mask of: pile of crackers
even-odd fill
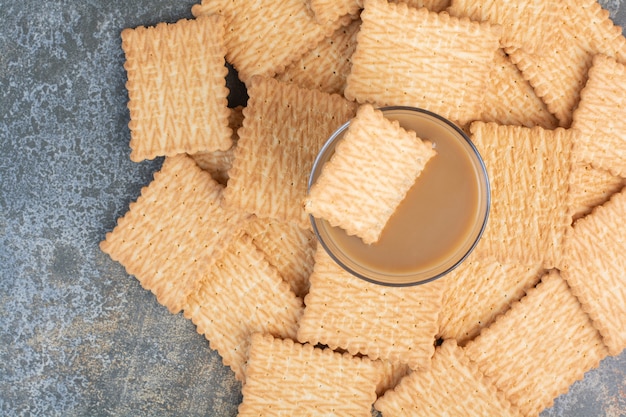
[[[619,354],[626,346],[626,180],[626,39],[597,2],[589,0],[531,0],[523,2],[484,0],[284,0],[205,0],[192,8],[194,19],[123,30],[122,39],[128,82],[132,161],[165,157],[162,167],[101,244],[102,250],[119,262],[172,313],[184,312],[243,384],[239,415],[371,415],[372,405],[385,416],[412,415],[537,415],[606,356]],[[421,286],[394,288],[363,282],[343,270],[317,244],[303,205],[313,160],[329,136],[363,106],[408,105],[440,113],[466,130],[484,159],[492,187],[491,213],[485,233],[471,257],[444,278]],[[227,108],[226,62],[236,69],[250,96],[244,108]]]

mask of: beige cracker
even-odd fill
[[[268,264],[263,255],[254,245],[250,236],[244,235],[233,240],[221,256],[215,262],[199,283],[196,290],[190,295],[184,308],[184,315],[197,326],[197,331],[209,340],[211,348],[217,350],[223,359],[224,364],[232,368],[237,379],[243,381],[244,377],[243,367],[245,363],[250,336],[257,331],[272,334],[278,337],[295,337],[298,320],[302,312],[302,300],[294,295],[275,269]]]
[[[322,23],[335,21],[346,15],[358,15],[363,6],[363,0],[309,0],[312,9],[315,14],[317,21]],[[450,5],[450,0],[391,0],[390,3],[404,3],[411,7],[418,8],[426,7],[430,10],[437,12],[445,10]]]
[[[563,275],[582,304],[583,308],[590,316],[603,337],[604,341],[612,355],[618,355],[626,346],[626,264],[624,253],[626,246],[626,229],[623,222],[626,217],[626,190],[611,197],[610,201],[598,207],[589,215],[575,223],[572,231],[567,237],[567,256],[565,260]]]
[[[501,316],[475,339],[467,344],[465,351],[468,357],[477,364],[479,368],[506,396],[525,415],[537,415],[545,408],[551,406],[556,397],[568,391],[570,385],[583,377],[584,373],[595,367],[608,353],[599,334],[566,283],[554,270],[545,276],[537,287],[528,291],[528,295],[512,305],[511,309]]]
[[[333,227],[338,226],[345,230],[347,234],[359,236],[365,243],[369,244],[377,242],[387,222],[424,169],[428,161],[436,154],[431,142],[420,139],[414,132],[403,129],[398,122],[386,119],[382,112],[370,105],[366,104],[360,107],[337,146],[332,157],[323,167],[320,175],[311,188],[305,203],[305,210],[316,217],[326,219]]]
[[[569,183],[569,196],[574,220],[588,215],[594,207],[601,205],[608,201],[612,195],[622,190],[626,183],[626,179],[621,177],[616,176],[605,170],[596,168],[587,163],[579,162],[575,162],[572,166]]]
[[[172,156],[181,153],[194,153],[205,151],[226,150],[232,145],[231,130],[228,126],[229,110],[227,106],[228,91],[225,79],[227,71],[225,66],[224,21],[219,15],[193,20],[181,20],[173,24],[160,23],[154,27],[142,27],[122,30],[122,45],[126,58],[125,66],[128,78],[126,85],[129,97],[128,107],[130,112],[131,156],[133,162],[165,155]]]
[[[245,384],[242,389],[243,399],[239,407],[239,417],[266,416],[320,416],[370,417],[372,405],[376,398],[375,389],[379,376],[373,362],[366,358],[359,358],[325,349],[315,348],[311,345],[302,345],[289,340],[280,340],[266,335],[254,334],[251,339]]]
[[[249,100],[244,113],[243,127],[239,131],[240,138],[235,152],[235,156],[224,198],[227,205],[255,215],[295,223],[302,228],[310,228],[310,223],[302,205],[307,192],[307,182],[316,155],[333,132],[355,114],[356,105],[337,95],[331,95],[317,91],[304,89],[272,79],[255,76],[248,85]]]
[[[334,349],[341,348],[353,354],[361,353],[373,359],[381,359],[396,363],[406,363],[413,369],[428,368],[434,351],[435,335],[438,329],[438,318],[444,286],[441,280],[414,287],[390,287],[369,283],[350,274],[337,265],[322,248],[318,246],[313,273],[310,278],[311,286],[310,291],[305,300],[306,307],[298,331],[298,340],[314,344],[321,343]]]
[[[424,108],[461,124],[480,119],[481,109],[494,56],[499,47],[499,28],[490,25],[452,17],[445,12],[439,13],[431,12],[424,8],[420,9],[411,8],[404,4],[390,4],[385,0],[366,0],[364,10],[361,14],[362,26],[357,38],[357,47],[352,59],[352,71],[348,77],[345,92],[347,98],[379,105],[404,105]]]
[[[494,416],[522,416],[519,410],[508,401],[503,394],[494,386],[490,380],[484,377],[475,364],[470,361],[454,340],[446,340],[434,353],[431,370],[425,371],[415,371],[400,381],[399,385],[387,393],[375,403],[375,407],[385,416],[422,416],[437,417]]]
[[[198,280],[205,274],[216,256],[223,250],[224,246],[242,226],[243,218],[240,214],[221,208],[222,187],[196,165],[194,161],[185,155],[166,158],[160,171],[154,175],[154,179],[148,186],[143,188],[137,201],[131,204],[128,212],[118,220],[117,225],[100,244],[101,249],[125,267],[128,273],[135,276],[144,288],[152,291],[160,303],[164,305],[173,313],[178,313]]]

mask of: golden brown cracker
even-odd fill
[[[345,92],[347,98],[379,105],[404,105],[424,108],[461,124],[480,119],[482,104],[490,71],[495,54],[499,47],[499,29],[488,24],[450,17],[446,12],[439,13],[431,12],[424,8],[416,9],[403,4],[390,4],[383,0],[366,0],[364,10],[361,14],[362,24],[357,39],[357,47],[352,59],[352,69],[347,81]]]
[[[179,312],[196,283],[207,271],[214,259],[242,225],[244,216],[221,208],[222,187],[196,165],[194,161],[185,155],[166,158],[160,171],[155,174],[152,182],[142,189],[140,198],[130,205],[129,211],[118,221],[116,226],[100,244],[101,249],[125,267],[128,273],[135,276],[143,287],[153,292],[160,303],[165,305],[172,314]]]
[[[331,95],[313,90],[302,89],[297,86],[258,76],[252,79],[248,88],[249,100],[246,108],[243,126],[239,131],[240,136],[224,197],[226,204],[259,217],[274,218],[282,221],[295,223],[302,228],[310,228],[309,220],[303,208],[303,201],[306,196],[308,179],[316,155],[333,132],[353,116],[357,106],[338,95]]]
[[[472,140],[477,147],[485,163],[491,186],[491,207],[487,227],[475,251],[484,256],[492,256],[502,263],[520,263],[527,265],[542,263],[545,268],[552,268],[561,256],[563,236],[572,221],[568,206],[568,180],[571,167],[571,148],[576,136],[574,132],[560,128],[555,130],[546,130],[540,127],[530,128],[515,126],[502,126],[491,123],[474,122],[471,126]]]
[[[257,416],[304,416],[321,415],[353,417],[357,416],[370,417],[372,405],[376,398],[375,389],[378,378],[378,374],[372,361],[366,358],[359,358],[325,349],[316,348],[310,345],[302,345],[289,340],[280,340],[266,335],[254,334],[251,339],[246,375],[246,382],[242,389],[243,399],[238,409],[240,417]]]
[[[324,39],[312,50],[298,60],[291,63],[279,74],[275,78],[281,81],[294,83],[303,88],[316,89],[328,93],[343,94],[346,84],[346,80],[351,68],[351,57],[356,47],[356,37],[361,23],[360,19],[356,19],[349,25],[337,29],[332,36]]]
[[[575,144],[574,151],[576,158],[592,164],[595,167],[605,169],[618,176],[626,177],[626,66],[605,55],[596,55],[593,60],[593,65],[589,71],[589,78],[581,94],[581,100],[574,114],[572,127],[581,131],[580,139]]]
[[[626,184],[626,179],[621,177],[616,176],[605,170],[595,168],[590,164],[582,162],[573,162],[569,183],[569,191],[570,204],[572,208],[573,220],[576,220],[589,214],[594,207],[601,205],[608,201],[612,195],[622,190]]]
[[[236,69],[241,80],[247,83],[254,74],[270,77],[284,70],[285,66],[297,59],[313,48],[326,37],[330,36],[339,27],[349,23],[349,18],[323,24],[318,24],[306,1],[300,0],[286,0],[281,2],[279,8],[275,1],[267,0],[258,1],[238,0],[204,0],[199,4],[193,5],[192,12],[195,17],[218,14],[224,16],[228,30],[225,35],[225,43],[227,48],[226,59]]]
[[[357,16],[363,7],[364,0],[309,0],[311,8],[315,15],[318,22],[330,22],[335,21],[346,15]],[[402,3],[406,4],[410,7],[419,8],[425,7],[434,12],[440,12],[445,10],[450,4],[450,0],[390,0],[389,3]]]
[[[394,388],[399,383],[401,379],[408,375],[411,371],[407,364],[399,363],[395,363],[379,360],[374,362],[374,363],[379,371],[379,380],[376,389],[376,393],[378,397],[382,396],[385,392]]]
[[[246,224],[245,230],[251,236],[256,247],[262,251],[270,265],[274,266],[296,295],[303,298],[308,293],[309,287],[309,277],[313,269],[314,257],[317,241],[312,231],[308,229],[302,229],[297,224],[281,222],[273,219],[255,217]]]
[[[369,283],[350,274],[337,265],[319,245],[315,259],[314,270],[310,278],[311,286],[309,294],[305,298],[305,309],[298,332],[298,340],[315,344],[320,343],[333,348],[342,348],[353,354],[361,353],[373,359],[386,360],[395,363],[406,363],[413,369],[429,367],[434,350],[435,335],[438,328],[438,319],[444,285],[442,280],[412,287],[390,287]]]
[[[477,338],[467,344],[465,351],[468,357],[477,364],[479,368],[506,396],[525,415],[538,415],[543,409],[552,405],[554,399],[567,391],[572,383],[583,378],[584,373],[595,367],[608,353],[599,334],[564,280],[555,270],[545,276],[537,287],[529,290],[527,296],[512,305],[511,309],[501,316],[488,328],[483,330]]]
[[[274,268],[269,265],[262,254],[254,245],[248,235],[241,235],[231,241],[221,256],[216,259],[213,265],[198,284],[196,289],[189,297],[184,307],[184,315],[196,325],[198,333],[202,334],[209,340],[211,348],[216,350],[221,356],[225,365],[230,366],[238,380],[244,381],[244,365],[246,361],[249,338],[253,333],[260,332],[271,334],[277,337],[295,338],[298,320],[302,312],[302,300],[293,293]]]
[[[558,120],[548,110],[542,100],[538,98],[530,84],[523,77],[519,70],[501,48],[494,56],[494,62],[487,85],[481,118],[485,122],[493,122],[505,125],[519,125],[529,127],[539,126],[549,130],[558,127]]]
[[[413,132],[403,129],[398,122],[387,119],[381,111],[368,104],[360,106],[330,160],[325,163],[319,176],[311,188],[305,203],[305,210],[313,216],[327,220],[333,227],[338,226],[345,230],[348,235],[357,235],[367,244],[377,242],[387,222],[418,178],[428,162],[436,153],[430,141],[424,141]]]
[[[541,277],[543,270],[539,264],[527,266],[515,263],[503,264],[493,259],[478,260],[475,256],[470,256],[465,262],[444,277],[445,287],[442,307],[440,315],[440,328],[439,337],[446,339],[455,339],[461,346],[478,335],[482,329],[487,327],[494,321],[496,317],[508,310],[511,303],[520,299],[525,295],[525,291],[535,286]]]
[[[572,292],[578,297],[584,309],[589,315],[600,332],[611,355],[618,355],[626,346],[626,273],[626,258],[624,254],[626,247],[626,229],[623,222],[626,217],[626,190],[614,195],[607,203],[594,209],[592,213],[574,224],[573,231],[567,235],[567,254],[562,274],[572,288]]]
[[[521,417],[522,415],[489,380],[485,378],[475,364],[470,361],[454,340],[447,340],[437,348],[433,357],[431,369],[427,371],[414,371],[408,376],[402,379],[396,387],[377,400],[374,407],[385,416],[427,416],[432,417],[439,416],[443,417],[462,416],[512,416]]]
[[[122,45],[126,58],[125,67],[128,78],[126,85],[129,97],[131,160],[138,161],[163,156],[171,156],[181,153],[193,153],[204,151],[227,150],[231,145],[231,131],[228,126],[228,118],[226,77],[224,35],[224,21],[219,15],[193,20],[181,20],[173,24],[160,23],[154,27],[140,27],[122,30]]]

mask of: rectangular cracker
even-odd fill
[[[494,56],[499,47],[499,28],[489,24],[451,17],[445,12],[439,13],[431,12],[424,8],[416,9],[403,4],[390,4],[385,0],[366,0],[364,10],[361,14],[362,24],[357,39],[357,47],[352,59],[352,71],[348,77],[345,92],[347,98],[379,105],[404,105],[424,108],[461,124],[480,119],[482,104]]]
[[[274,218],[286,222],[293,222],[302,228],[310,228],[309,220],[303,208],[303,201],[306,196],[308,179],[316,155],[333,132],[353,116],[357,106],[338,95],[331,95],[317,91],[304,89],[272,79],[255,76],[248,85],[249,100],[245,110],[243,126],[239,131],[240,137],[230,173],[230,179],[224,195],[224,203],[260,217]]]
[[[161,156],[171,156],[181,153],[193,153],[204,151],[226,150],[232,145],[231,130],[228,126],[229,110],[227,106],[228,89],[226,85],[225,49],[224,42],[224,21],[219,15],[193,20],[180,20],[173,24],[161,23],[153,27],[141,27],[124,29],[121,34],[126,60],[124,64],[128,78],[126,85],[129,97],[128,107],[130,112],[131,150],[130,158],[136,162]]]
[[[608,353],[599,334],[564,280],[555,269],[545,276],[537,287],[529,290],[527,296],[512,305],[510,309],[475,339],[467,344],[465,351],[468,357],[477,364],[479,368],[506,396],[509,400],[521,410],[523,415],[538,415],[543,409],[552,405],[555,398],[568,391],[570,385],[583,377],[584,373],[597,366]]]
[[[437,348],[433,357],[431,370],[425,371],[415,371],[401,380],[399,384],[393,390],[389,391],[375,403],[375,408],[385,416],[427,416],[431,417],[468,416],[509,416],[522,417],[520,411],[507,400],[502,392],[497,389],[488,378],[485,378],[476,365],[469,360],[454,340],[447,340]]]
[[[575,145],[574,150],[576,158],[591,164],[595,167],[605,169],[618,176],[626,177],[626,66],[605,55],[595,55],[589,74],[589,78],[581,94],[581,100],[574,114],[572,127],[581,131],[582,135]]]
[[[438,329],[438,319],[444,287],[442,280],[411,287],[390,287],[369,283],[350,274],[337,265],[324,250],[318,245],[313,273],[310,278],[311,286],[310,291],[305,300],[306,307],[300,323],[298,334],[298,341],[316,344],[321,343],[334,349],[339,348],[344,349],[353,354],[361,353],[373,359],[386,360],[395,363],[407,363],[411,369],[428,368],[434,351],[435,335]]]
[[[451,6],[448,10],[452,15],[469,17],[474,20],[485,21],[500,25],[504,28],[502,41],[511,58],[534,88],[538,96],[546,103],[548,108],[557,118],[563,127],[571,126],[572,112],[578,103],[580,90],[584,85],[592,56],[599,52],[615,56],[624,56],[626,49],[626,41],[622,35],[621,29],[613,25],[608,12],[602,9],[596,0],[533,0],[524,2],[487,0],[453,0]]]
[[[524,265],[515,263],[503,264],[493,259],[476,259],[476,255],[472,255],[457,268],[444,277],[445,285],[443,301],[440,316],[440,328],[439,337],[446,339],[455,339],[459,345],[463,345],[477,336],[483,328],[489,327],[496,317],[508,310],[510,304],[522,298],[527,290],[535,286],[543,274],[543,270],[540,264],[530,265]]]
[[[311,345],[302,345],[290,340],[280,340],[267,335],[254,334],[251,338],[245,384],[242,389],[243,399],[238,411],[240,417],[265,416],[298,416],[317,415],[355,417],[370,417],[372,405],[376,398],[375,389],[378,378],[378,374],[373,362],[366,358],[359,358],[325,349],[316,348]]]
[[[218,14],[224,16],[228,30],[225,35],[225,43],[227,48],[226,59],[237,71],[241,80],[247,84],[253,74],[271,77],[284,70],[285,66],[299,58],[325,38],[329,36],[338,28],[349,23],[351,18],[319,24],[305,0],[283,0],[278,7],[275,1],[269,0],[254,1],[244,0],[202,0],[201,4],[197,4],[192,7],[192,13],[195,17]]]
[[[357,16],[363,7],[364,0],[309,0],[311,8],[315,15],[318,22],[322,23],[335,21],[346,15]],[[411,7],[419,8],[425,7],[434,12],[440,12],[445,10],[450,4],[450,0],[390,0],[389,3],[404,3]]]
[[[546,104],[535,94],[533,87],[523,77],[519,70],[511,61],[508,55],[500,48],[494,57],[494,61],[482,107],[481,120],[485,122],[493,122],[506,125],[519,125],[529,127],[539,126],[549,130],[558,127],[558,119],[547,110]]]
[[[184,308],[184,316],[192,321],[197,327],[197,331],[209,340],[211,348],[217,351],[221,356],[225,365],[230,366],[238,380],[244,381],[244,368],[250,336],[254,333],[261,332],[271,334],[277,337],[295,338],[298,320],[302,312],[302,300],[293,293],[274,268],[268,264],[263,255],[254,245],[251,238],[244,234],[234,239],[197,285],[197,289],[189,296]]]
[[[196,165],[194,161],[185,155],[166,158],[160,171],[154,175],[154,180],[141,190],[141,195],[136,202],[130,204],[129,210],[100,244],[100,248],[125,267],[127,272],[137,278],[142,286],[155,294],[159,303],[164,304],[172,314],[178,313],[198,280],[205,274],[216,256],[242,227],[244,215],[221,208],[222,187]]]
[[[591,164],[580,162],[573,162],[569,183],[569,195],[572,211],[573,221],[590,214],[594,207],[601,205],[608,201],[612,195],[621,191],[626,185],[626,179],[612,174],[606,170],[594,168]]]
[[[298,296],[302,298],[309,292],[309,277],[313,269],[314,257],[317,241],[312,231],[308,229],[302,229],[297,224],[281,222],[277,220],[265,218],[259,218],[255,217],[246,223],[245,232],[252,237],[254,245],[263,252],[268,262],[277,269],[282,278],[289,284],[292,291]]]
[[[607,203],[598,207],[589,215],[575,223],[572,232],[567,235],[567,255],[562,274],[572,288],[572,292],[578,297],[584,309],[589,315],[600,332],[611,355],[618,355],[626,346],[626,258],[624,254],[626,247],[626,229],[623,222],[626,217],[626,190],[614,195]]]
[[[381,111],[368,104],[360,106],[329,161],[322,168],[321,173],[311,188],[305,203],[305,210],[316,217],[326,219],[333,227],[338,226],[345,230],[348,235],[357,235],[367,244],[377,242],[387,222],[421,173],[430,159],[437,154],[430,141],[424,141],[413,132],[403,129],[398,122],[386,119]]]
[[[336,30],[332,36],[324,39],[312,50],[299,59],[288,65],[285,70],[275,77],[280,81],[294,83],[303,88],[316,89],[328,93],[343,94],[346,84],[346,80],[351,68],[351,57],[356,47],[356,36],[360,28],[361,23],[360,19],[355,19],[352,23]]]
[[[563,129],[547,130],[539,127],[531,128],[515,126],[502,126],[491,123],[474,122],[470,127],[472,140],[477,147],[485,163],[491,186],[491,209],[486,229],[476,249],[482,256],[492,256],[502,263],[521,263],[527,265],[542,263],[547,270],[556,264],[561,254],[563,237],[571,222],[570,211],[568,207],[568,180],[571,167],[571,147],[576,137],[575,132]]]

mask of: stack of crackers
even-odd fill
[[[206,0],[192,8],[195,19],[123,30],[122,37],[129,98],[132,161],[165,157],[160,170],[101,244],[102,250],[119,262],[173,314],[181,312],[195,324],[244,386],[239,415],[371,415],[372,405],[384,415],[491,415],[536,416],[606,356],[619,354],[626,346],[626,180],[626,39],[597,2],[590,0],[472,1],[300,0],[272,1]],[[469,258],[446,277],[421,286],[392,288],[361,281],[340,268],[316,243],[304,206],[308,178],[316,155],[331,134],[364,106],[409,105],[436,112],[466,129],[484,159],[492,187],[491,215],[482,240]],[[244,108],[227,108],[226,63],[234,65],[250,97]]]

